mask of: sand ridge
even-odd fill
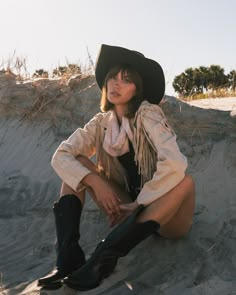
[[[235,294],[236,272],[236,144],[236,123],[234,117],[230,116],[230,111],[211,110],[194,107],[180,101],[173,97],[166,97],[162,103],[162,107],[176,132],[181,150],[188,157],[189,165],[188,171],[192,174],[196,182],[196,206],[194,222],[191,232],[183,239],[172,241],[152,236],[136,247],[128,256],[121,259],[113,275],[98,288],[85,294],[137,294],[194,295],[205,294],[210,295]],[[0,120],[0,157],[1,161],[0,178],[0,262],[1,282],[0,289],[3,294],[44,294],[77,294],[81,293],[64,287],[56,291],[40,290],[37,286],[37,279],[52,269],[55,259],[55,230],[52,209],[53,202],[57,200],[61,182],[50,166],[50,159],[58,144],[72,132],[81,122],[79,116],[70,121],[68,117],[69,112],[74,115],[82,110],[74,109],[75,104],[88,99],[83,107],[83,112],[92,116],[91,108],[96,104],[91,97],[100,93],[94,86],[83,91],[84,98],[77,88],[67,89],[70,95],[65,97],[63,91],[58,97],[59,108],[56,112],[57,101],[52,100],[47,107],[32,117],[24,117],[27,108],[31,107],[35,101],[33,98],[25,103],[12,94],[10,88],[15,90],[16,84],[12,83],[0,88],[1,115]],[[96,245],[109,231],[105,217],[88,197],[82,217],[81,230],[81,244],[88,258]],[[60,111],[63,102],[71,95],[72,99],[67,100],[66,112]],[[98,100],[95,107],[99,108]]]

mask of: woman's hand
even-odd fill
[[[98,205],[105,213],[108,217],[110,222],[110,224],[113,220],[118,218],[120,214],[120,200],[119,198],[108,182],[103,179],[99,176],[93,173],[89,174],[83,179],[83,183],[89,187],[93,191],[93,195],[94,195],[96,199],[95,200]]]
[[[105,180],[96,174],[91,173],[84,177],[82,182],[88,187],[92,190],[92,194],[95,200],[98,205],[105,213],[108,217],[109,223],[111,227],[116,225],[124,221],[139,205],[137,201],[125,204],[121,204],[121,201],[115,191],[109,183]]]
[[[125,204],[121,204],[120,207],[120,214],[116,219],[110,220],[110,225],[113,226],[117,224],[119,224],[124,221],[127,217],[133,213],[139,205],[136,200],[135,202],[133,202]]]

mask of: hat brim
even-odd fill
[[[135,51],[120,47],[116,46],[112,46],[103,44],[101,47],[100,52],[97,59],[95,71],[95,75],[97,83],[100,89],[102,89],[104,82],[106,76],[110,69],[117,65],[122,63],[130,65],[139,73],[143,80],[144,98],[151,103],[158,104],[162,99],[164,95],[165,89],[165,80],[163,70],[159,63],[153,60],[147,58],[141,54]]]

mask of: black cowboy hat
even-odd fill
[[[130,65],[139,73],[143,80],[144,98],[151,103],[158,104],[162,99],[164,95],[165,89],[165,80],[163,70],[161,66],[155,61],[147,58],[142,54],[136,51],[131,50],[117,46],[113,46],[102,44],[97,60],[96,64],[95,73],[96,80],[98,85],[101,90],[106,76],[110,69],[119,64],[126,64]]]

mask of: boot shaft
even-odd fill
[[[78,197],[74,195],[65,195],[58,200],[60,201],[55,202],[53,208],[55,220],[56,227],[57,241],[57,247],[60,249],[63,245],[68,242],[72,239],[75,240],[79,240],[80,236],[79,230],[81,213],[82,213],[82,204]]]
[[[59,201],[54,203],[53,209],[55,218],[57,241],[56,245],[57,255],[57,259],[56,264],[57,268],[65,273],[68,273],[85,263],[85,256],[83,251],[79,244],[80,233],[79,229],[80,223],[80,219],[82,211],[82,204],[78,197],[74,195],[65,195],[59,199]]]
[[[133,214],[128,217],[124,222],[119,225],[108,235],[106,239],[101,242],[98,248],[100,248],[100,251],[104,251],[106,249],[112,249],[112,251],[116,252],[119,257],[127,255],[131,249],[132,249],[143,240],[158,230],[160,226],[157,222],[150,220],[143,223],[138,223],[136,222],[138,215],[144,210],[144,206],[140,205]]]

